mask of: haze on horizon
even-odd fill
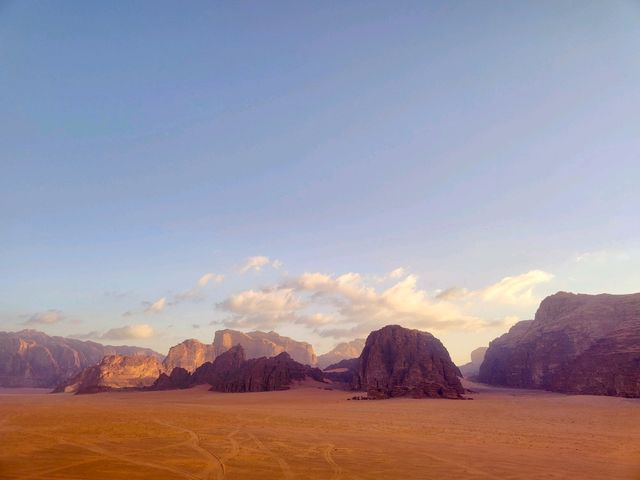
[[[540,299],[557,291],[627,293],[640,291],[640,60],[640,5],[632,0],[605,2],[401,2],[352,2],[202,3],[141,2],[120,4],[0,2],[0,272],[0,331],[30,328],[109,343],[148,346],[162,352],[187,337],[210,342],[216,329],[270,330],[311,342],[320,353],[390,322],[429,331],[441,339],[458,364],[467,361],[470,350],[486,344],[518,320],[532,318]]]

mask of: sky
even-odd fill
[[[429,331],[441,339],[457,363],[466,362],[471,350],[502,334],[516,321],[532,318],[541,299],[559,290],[588,293],[640,292],[640,3],[636,1],[285,2],[44,2],[0,0],[0,330],[30,329],[108,343],[148,346],[162,352],[188,337],[210,342],[217,329],[270,330],[311,342],[319,353],[391,322]]]

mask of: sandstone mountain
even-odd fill
[[[317,366],[322,369],[324,369],[328,366],[339,362],[342,360],[356,358],[360,356],[365,344],[365,339],[358,338],[348,342],[340,343],[330,351],[317,357]]]
[[[166,371],[172,372],[174,368],[180,367],[190,372],[195,371],[197,367],[207,362],[213,361],[215,357],[214,350],[214,346],[210,344],[204,344],[195,339],[188,339],[175,346],[171,347],[166,357],[163,362]]]
[[[71,379],[56,388],[54,392],[64,392],[81,394],[86,393],[94,393],[114,390],[131,389],[138,389],[152,385],[164,371],[163,364],[154,356],[132,356],[110,355],[105,357],[99,364],[87,368]]]
[[[480,367],[484,359],[488,347],[481,347],[474,349],[471,353],[471,362],[465,364],[459,367],[460,370],[464,378],[473,379],[477,377]]]
[[[511,387],[538,388],[561,392],[636,397],[640,396],[640,294],[620,295],[589,295],[560,292],[543,300],[533,321],[519,322],[506,334],[492,341],[479,371],[479,380],[486,383]]]
[[[277,355],[283,352],[287,352],[294,360],[303,364],[314,366],[318,362],[313,348],[311,344],[294,340],[288,337],[281,336],[275,332],[265,332],[257,331],[245,333],[227,329],[215,332],[213,345],[214,351],[214,356],[218,356],[238,344],[242,346],[247,358],[272,357]]]
[[[288,389],[294,381],[301,381],[309,378],[319,381],[323,380],[322,372],[316,368],[301,364],[292,359],[287,352],[283,352],[276,356],[270,358],[264,357],[246,360],[244,350],[241,345],[236,345],[220,355],[212,362],[207,362],[199,367],[191,374],[182,368],[175,368],[170,375],[162,374],[150,389],[159,390],[188,388],[195,385],[206,384],[211,385],[211,390],[222,392],[254,392],[280,390]]]
[[[459,379],[461,373],[451,360],[448,352],[439,340],[429,333],[405,328],[395,325],[390,325],[369,334],[363,351],[359,359],[359,369],[355,384],[356,389],[366,390],[369,397],[378,398],[400,397],[405,396],[416,398],[461,398],[464,391]]]
[[[52,388],[69,378],[77,374],[85,368],[98,363],[107,355],[119,354],[124,355],[138,355],[153,356],[161,360],[161,355],[147,348],[124,346],[114,346],[104,345],[94,342],[56,336],[50,336],[34,330],[24,330],[17,332],[0,332],[0,387],[35,387]]]

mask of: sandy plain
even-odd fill
[[[103,480],[174,479],[451,479],[640,479],[640,400],[587,396],[571,396],[535,391],[496,389],[472,384],[474,400],[425,400],[347,401],[352,393],[324,390],[309,386],[288,391],[244,394],[214,394],[203,388],[182,391],[109,393],[79,396],[25,392],[0,393],[0,479],[98,479]]]

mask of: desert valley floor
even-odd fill
[[[435,479],[454,478],[477,479],[640,479],[640,400],[607,397],[573,396],[525,390],[500,389],[468,384],[477,390],[472,401],[399,399],[380,401],[347,401],[350,392],[322,390],[310,384],[290,391],[235,394],[210,393],[204,387],[180,391],[109,393],[79,396],[28,391],[0,391],[0,479],[157,479]]]

